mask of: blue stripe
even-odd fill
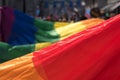
[[[35,34],[37,30],[37,29],[34,25],[34,18],[31,17],[21,12],[14,10],[15,20],[13,24],[12,31],[12,32],[8,41],[9,44],[13,46],[16,45],[31,44],[35,43]]]

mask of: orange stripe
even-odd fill
[[[45,74],[42,74],[40,76],[34,67],[34,65],[32,61],[32,57],[33,57],[32,53],[27,55],[26,55],[22,57],[18,58],[15,59],[2,64],[0,64],[0,80],[44,80],[42,76]],[[41,70],[42,72],[42,67]]]
[[[94,19],[90,19],[82,21],[83,24],[86,25],[87,28],[89,28],[97,25],[103,22],[105,20],[96,18]]]

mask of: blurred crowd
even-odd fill
[[[53,13],[54,14],[42,15],[41,16],[41,11],[38,5],[36,9],[36,13],[35,17],[43,19],[43,20],[52,21],[67,22],[76,22],[82,20],[93,18],[97,18],[108,19],[111,17],[115,16],[116,14],[114,12],[110,12],[109,14],[109,12],[105,12],[99,8],[99,7],[95,5],[95,6],[91,8],[92,7],[87,6],[84,8],[82,14],[79,12],[77,8],[74,8],[72,12],[71,13],[70,11],[71,15],[68,15],[68,13],[65,13],[61,15],[57,15]]]

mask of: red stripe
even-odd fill
[[[35,65],[35,68],[39,71],[37,72],[41,73],[39,70],[39,64],[41,63],[44,69],[47,76],[48,80],[120,80],[120,37],[120,15],[117,16],[95,27],[79,33],[66,39],[55,44],[42,50],[35,52],[34,51],[34,56],[33,61]],[[37,60],[34,59],[38,58],[37,59]]]

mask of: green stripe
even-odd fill
[[[55,32],[54,23],[54,22],[43,21],[41,20],[35,19],[34,25],[37,27],[36,38],[36,43],[40,42],[38,43],[43,42],[54,42],[59,41],[60,37],[60,36],[57,32],[56,30]]]
[[[6,43],[0,42],[0,63],[2,63],[9,60],[16,58],[20,56],[22,56],[29,53],[34,51],[35,49],[35,45],[34,44],[28,45],[14,46],[13,47]]]

